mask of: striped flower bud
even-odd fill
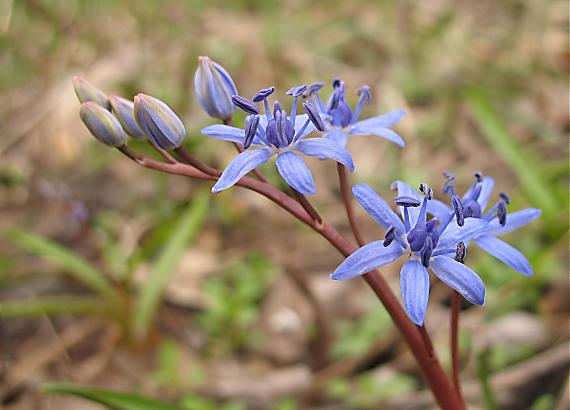
[[[251,114],[246,120],[245,135],[243,146],[244,150],[250,147],[253,141],[257,131],[260,120],[259,115],[255,115]]]
[[[199,64],[195,74],[194,82],[196,95],[198,101],[206,113],[211,117],[226,120],[231,117],[236,108],[232,102],[231,96],[238,94],[237,89],[230,75],[222,66],[205,56],[199,57]]]
[[[310,120],[318,131],[325,131],[325,126],[323,121],[318,111],[314,105],[308,102],[304,103],[303,104],[304,109]]]
[[[89,82],[83,78],[75,75],[72,79],[74,89],[77,96],[80,102],[83,103],[90,101],[94,102],[107,109],[110,109],[110,103],[107,95],[98,89]]]
[[[80,117],[93,136],[106,145],[110,146],[119,147],[124,145],[126,140],[126,135],[119,121],[107,110],[98,104],[92,101],[84,102],[80,107]]]
[[[143,132],[150,141],[155,145],[165,150],[170,150],[178,148],[181,146],[186,134],[185,128],[181,120],[168,105],[156,98],[143,94],[138,94],[134,99],[134,114],[136,121]]]
[[[134,118],[134,103],[131,101],[121,97],[115,96],[110,96],[109,99],[111,106],[112,112],[119,121],[125,131],[132,137],[139,140],[145,139],[145,136]]]

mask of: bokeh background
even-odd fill
[[[351,181],[369,183],[388,198],[390,182],[397,177],[413,184],[428,180],[439,193],[445,169],[455,171],[460,192],[469,186],[477,169],[496,178],[498,190],[511,195],[511,212],[530,206],[543,209],[543,217],[506,238],[529,257],[536,275],[526,279],[477,249],[470,249],[467,262],[483,277],[489,291],[485,308],[463,306],[460,340],[464,393],[472,409],[566,409],[568,392],[568,39],[568,3],[561,1],[362,1],[178,1],[0,0],[0,352],[0,407],[7,409],[100,409],[97,403],[42,391],[47,383],[62,382],[141,393],[188,409],[422,409],[435,407],[410,353],[384,311],[360,280],[333,284],[328,276],[342,259],[325,241],[256,194],[236,189],[210,198],[208,184],[145,170],[92,139],[80,121],[70,77],[81,74],[107,93],[131,97],[139,91],[154,95],[169,103],[187,124],[187,147],[207,162],[222,167],[236,154],[231,144],[203,138],[199,129],[215,122],[202,112],[193,94],[193,75],[199,55],[207,55],[229,69],[242,95],[250,96],[263,87],[275,84],[281,94],[294,85],[342,77],[346,82],[350,102],[361,84],[371,85],[374,103],[364,109],[367,116],[403,107],[408,114],[396,128],[408,144],[404,150],[375,137],[356,137],[348,144],[358,168]],[[349,235],[331,162],[310,160],[319,187],[313,200],[324,216]],[[427,325],[444,365],[449,365],[448,342],[449,290],[433,279]],[[369,241],[384,235],[359,208],[357,214]],[[383,271],[398,293],[398,265]],[[272,165],[262,170],[281,186]],[[143,143],[132,148],[153,155]]]

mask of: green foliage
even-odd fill
[[[369,311],[361,317],[355,320],[340,320],[336,322],[337,330],[337,337],[332,351],[335,358],[339,359],[363,356],[386,332],[388,332],[392,326],[391,320],[386,310],[375,300],[371,301]]]
[[[53,393],[62,394],[80,397],[102,405],[110,410],[182,410],[181,408],[136,394],[125,393],[108,390],[76,385],[66,384],[46,384],[42,389],[44,393]]]
[[[133,327],[135,334],[142,337],[146,334],[148,327],[154,316],[160,299],[170,277],[189,244],[198,232],[206,219],[210,195],[208,191],[203,191],[195,197],[188,208],[180,217],[176,229],[172,232],[159,257],[153,266],[135,304],[135,314],[133,318]]]
[[[61,296],[57,297],[47,297],[10,301],[4,302],[0,302],[0,317],[9,318],[26,317],[44,315],[75,314],[103,314],[108,313],[109,307],[103,299],[90,297],[78,297]]]
[[[12,240],[23,248],[47,259],[64,270],[82,283],[98,292],[107,298],[115,298],[115,293],[111,286],[102,274],[90,263],[72,251],[60,245],[54,241],[44,238],[34,234],[15,229],[11,233]]]
[[[412,377],[404,375],[397,375],[381,380],[376,379],[371,373],[364,373],[356,378],[355,382],[351,382],[341,379],[333,379],[327,386],[327,392],[333,398],[347,404],[350,409],[364,409],[375,408],[381,402],[393,397],[413,391],[416,387],[415,381]]]
[[[254,343],[259,337],[258,333],[253,329],[253,325],[259,318],[259,306],[266,292],[275,269],[264,256],[253,254],[237,261],[227,268],[222,276],[209,279],[205,284],[203,289],[207,302],[207,307],[198,317],[198,323],[212,339],[212,347],[224,352],[242,348]]]

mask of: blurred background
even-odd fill
[[[183,118],[188,131],[187,148],[207,162],[222,168],[236,155],[232,145],[200,136],[200,129],[215,122],[201,110],[192,90],[198,55],[207,55],[230,71],[241,94],[250,97],[261,88],[275,84],[279,98],[288,105],[284,92],[296,84],[345,79],[350,102],[356,103],[356,91],[363,83],[372,87],[373,101],[363,112],[367,117],[403,107],[408,114],[396,128],[408,144],[404,150],[375,137],[354,137],[349,144],[357,169],[351,182],[367,182],[388,198],[390,182],[398,177],[412,184],[427,181],[440,193],[445,169],[455,172],[460,193],[472,184],[474,170],[493,176],[497,180],[494,202],[502,190],[511,196],[510,212],[533,206],[544,210],[540,219],[505,238],[524,253],[534,266],[535,277],[526,278],[477,249],[470,249],[467,263],[479,273],[488,287],[485,308],[463,306],[460,336],[463,389],[471,409],[566,409],[568,392],[568,39],[568,3],[561,1],[362,1],[176,1],[0,0],[0,352],[0,407],[7,409],[101,409],[101,404],[51,392],[76,393],[121,409],[162,407],[125,407],[96,390],[78,390],[55,382],[138,393],[188,409],[434,409],[432,398],[412,357],[386,313],[362,281],[332,282],[328,276],[342,259],[324,240],[254,193],[236,189],[211,197],[209,184],[161,174],[140,167],[94,140],[80,121],[70,77],[81,74],[105,92],[131,98],[139,91],[164,99]],[[313,201],[328,221],[350,236],[339,195],[333,163],[310,160],[319,189]],[[449,289],[433,279],[426,325],[446,369],[449,364]],[[358,208],[358,217],[368,240],[380,239],[384,233]],[[398,264],[382,270],[399,296]],[[277,184],[283,185],[271,164],[261,169]],[[132,143],[133,149],[153,155],[146,145]],[[244,118],[237,113],[233,121],[241,127]]]

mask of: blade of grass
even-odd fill
[[[52,393],[69,395],[83,398],[100,404],[105,406],[111,410],[182,410],[172,405],[149,398],[136,394],[126,393],[94,388],[85,386],[66,384],[47,384],[42,387],[43,393]]]
[[[484,350],[477,355],[477,364],[478,366],[477,371],[479,380],[481,384],[481,388],[486,410],[498,410],[499,408],[493,391],[491,385],[489,370],[489,357],[490,353],[488,350]]]
[[[109,308],[103,299],[88,297],[68,297],[62,296],[60,297],[49,297],[19,300],[4,302],[0,302],[0,318],[17,318],[44,315],[54,315],[71,313],[76,314],[84,314],[103,313]]]
[[[178,225],[174,229],[162,252],[153,266],[142,288],[135,305],[133,321],[134,333],[140,337],[144,336],[153,317],[167,283],[174,269],[191,241],[199,231],[205,221],[209,204],[210,193],[202,190],[193,200],[191,204],[180,217]]]
[[[112,287],[102,274],[90,263],[70,250],[53,241],[37,235],[16,229],[11,231],[10,236],[14,243],[29,251],[45,258],[49,260],[66,271],[76,279],[106,297],[111,299],[116,296]]]
[[[475,121],[486,139],[501,156],[518,177],[531,201],[544,210],[545,217],[557,211],[557,205],[556,196],[545,183],[546,178],[542,177],[540,173],[540,160],[520,147],[496,114],[487,96],[483,90],[471,88],[467,90],[466,97],[474,117]]]

